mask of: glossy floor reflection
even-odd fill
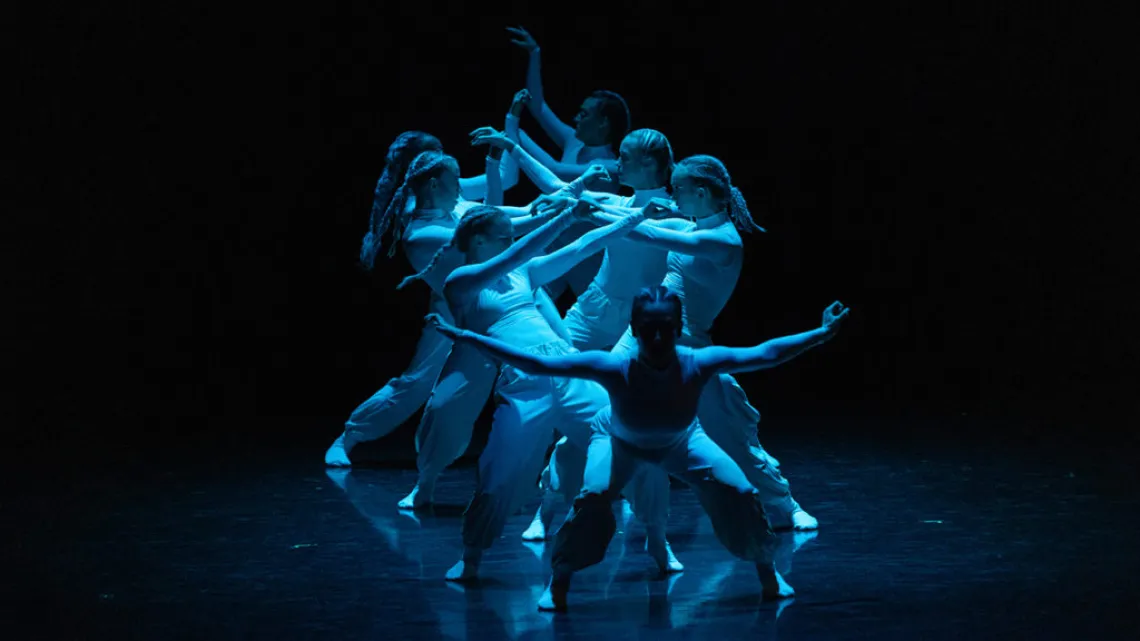
[[[670,539],[687,572],[655,581],[640,527],[619,507],[619,533],[604,563],[578,575],[567,614],[540,614],[534,607],[548,568],[550,547],[519,540],[530,514],[519,514],[484,562],[482,583],[466,589],[441,580],[458,555],[460,516],[474,480],[470,465],[450,472],[438,490],[439,507],[414,517],[394,507],[415,479],[413,470],[377,467],[327,472],[318,451],[156,468],[136,464],[73,479],[62,472],[12,478],[4,495],[4,599],[14,639],[513,639],[629,638],[646,639],[1140,639],[1135,611],[1140,565],[1135,541],[1140,512],[1134,492],[1135,467],[1091,454],[1022,451],[1014,461],[1000,449],[921,443],[883,447],[868,443],[796,442],[793,437],[769,445],[790,477],[799,500],[822,521],[819,535],[782,535],[779,567],[799,593],[793,602],[760,605],[754,571],[722,551],[689,490],[674,489]]]

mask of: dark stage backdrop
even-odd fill
[[[33,446],[48,432],[57,445],[116,441],[146,449],[164,438],[201,442],[247,437],[263,443],[333,439],[347,413],[408,362],[426,310],[427,288],[392,289],[409,270],[403,257],[382,262],[375,276],[360,272],[355,261],[386,147],[398,132],[412,127],[436,133],[470,176],[482,170],[482,150],[467,147],[467,133],[482,124],[499,127],[514,92],[524,86],[526,53],[510,45],[504,25],[525,24],[543,47],[546,97],[566,120],[589,90],[611,88],[628,98],[635,125],[666,132],[679,157],[703,152],[723,158],[767,235],[748,237],[745,275],[716,329],[718,343],[740,345],[815,326],[825,305],[838,298],[852,307],[851,319],[837,340],[781,368],[739,377],[768,416],[983,416],[1049,419],[1072,434],[1122,429],[1114,415],[1137,407],[1136,153],[1138,134],[1132,21],[1110,11],[994,5],[983,10],[928,3],[751,3],[746,15],[705,3],[614,3],[610,13],[582,15],[583,5],[539,3],[468,4],[427,0],[413,3],[352,2],[262,7],[79,8],[31,18],[20,57],[22,96],[35,107],[17,137],[36,176],[21,183],[37,197],[33,226],[45,243],[20,243],[12,250],[23,266],[10,297],[32,310],[30,328],[14,341],[31,421],[12,428]],[[537,193],[524,179],[507,202],[522,205]],[[548,143],[528,114],[523,129]]]

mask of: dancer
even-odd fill
[[[359,443],[383,438],[401,425],[427,401],[447,354],[448,344],[427,332],[421,336],[411,362],[402,375],[392,379],[351,414],[342,433],[326,451],[326,466],[350,466],[349,452]],[[422,207],[433,214],[417,218],[412,211],[418,205],[414,189],[399,212],[390,210],[393,198],[404,183],[409,165],[423,152],[432,151],[442,153],[442,144],[436,136],[420,131],[407,131],[400,134],[389,147],[383,172],[376,185],[368,232],[361,243],[360,262],[364,269],[372,271],[386,234],[391,230],[388,254],[391,258],[412,225],[413,231],[426,232],[444,218],[433,213],[443,209],[432,206]],[[500,161],[500,154],[487,154],[485,174],[471,178],[459,178],[459,196],[448,213],[460,216],[478,200],[487,200],[489,205],[502,203],[502,191],[517,183],[517,166],[512,158]],[[517,136],[518,117],[530,98],[528,91],[517,92],[508,113],[506,136]],[[426,262],[438,247],[421,247],[409,253],[405,243],[405,251],[413,264]],[[441,300],[432,300],[435,308],[446,308]],[[530,223],[519,221],[524,231]],[[425,443],[430,451],[434,443]],[[421,441],[417,431],[417,447]]]
[[[569,208],[534,232],[512,244],[511,220],[498,208],[480,207],[472,209],[460,222],[453,237],[453,246],[463,252],[467,262],[448,277],[444,291],[451,311],[462,325],[509,340],[521,349],[560,355],[575,352],[535,307],[534,290],[562,274],[585,257],[602,250],[606,243],[639,223],[642,217],[635,215],[589,233],[564,248],[547,255],[538,254],[581,213],[582,207]],[[507,519],[532,492],[556,428],[584,449],[587,445],[590,420],[606,403],[605,390],[590,382],[546,377],[530,377],[506,367],[495,391],[503,401],[496,412],[488,443],[479,461],[478,487],[465,515],[463,531],[464,551],[462,559],[446,574],[449,580],[466,580],[476,577],[483,553],[501,533]],[[654,557],[660,567],[667,567],[669,559],[661,555]],[[431,272],[431,266],[416,276],[420,278]]]
[[[397,243],[403,246],[409,261],[416,270],[423,269],[440,248],[446,244],[457,224],[460,211],[469,209],[474,203],[460,205],[458,167],[454,159],[435,150],[416,155],[397,190],[384,190],[385,209],[374,220],[362,252],[362,263],[370,267],[385,233],[391,226],[393,239],[389,254],[393,254]],[[428,400],[450,352],[450,341],[440,340],[436,332],[424,332],[421,336],[411,363],[403,375],[393,379],[352,413],[343,432],[326,452],[326,465],[350,466],[349,452],[359,443],[379,439],[395,430]],[[496,373],[483,357],[462,358],[461,385],[453,384],[448,388],[451,395],[434,398],[436,404],[446,403],[458,424],[473,424],[487,399]],[[435,442],[437,435],[465,434],[469,442],[470,431],[469,427],[462,430],[435,430],[432,434],[417,431],[417,450],[431,453],[422,457],[421,463],[430,467],[429,472],[440,471],[464,452],[467,442],[446,444]],[[402,165],[400,156],[419,146],[430,146],[435,137],[412,131],[397,139],[396,166]],[[493,201],[501,200],[498,159],[488,155],[488,193]],[[447,270],[439,269],[430,305],[432,310],[447,314],[446,304],[440,293]],[[545,217],[526,215],[515,220],[520,233],[525,233],[546,221]],[[435,459],[428,460],[428,455],[448,459],[441,463]],[[462,448],[449,459],[449,454],[458,448]]]
[[[714,321],[729,299],[739,278],[743,259],[743,245],[739,231],[764,231],[752,219],[742,194],[732,183],[726,168],[718,159],[706,155],[698,155],[681,160],[672,173],[672,192],[675,203],[661,200],[651,202],[647,210],[673,211],[697,221],[692,232],[679,232],[648,222],[637,227],[629,237],[670,251],[665,285],[685,300],[682,345],[693,347],[712,345],[710,333]],[[758,440],[757,429],[760,414],[748,401],[746,393],[729,373],[723,373],[705,389],[699,411],[701,422],[710,437],[737,462],[760,492],[774,529],[812,530],[818,528],[818,521],[800,507],[791,495],[788,483],[779,471],[779,463],[762,448]],[[628,329],[613,350],[617,353],[630,353],[636,349],[636,339]],[[599,212],[592,214],[601,223],[617,220],[623,212],[617,210],[610,214]]]
[[[584,173],[591,164],[602,164],[610,171],[615,170],[618,144],[630,130],[631,117],[627,103],[618,93],[605,90],[595,90],[582,103],[571,127],[556,115],[546,103],[541,74],[541,53],[537,43],[526,30],[521,28],[507,28],[514,37],[511,41],[528,52],[527,89],[531,98],[526,107],[562,153],[557,161],[523,131],[519,131],[519,142],[532,157],[537,159],[562,180],[571,181]],[[577,297],[585,291],[601,264],[601,255],[584,261],[561,278],[547,285],[546,289],[556,301],[568,289]],[[566,245],[593,228],[587,223],[581,223],[571,227],[551,245],[551,251]],[[597,188],[617,192],[617,184],[611,182]],[[546,184],[535,182],[546,194]],[[514,165],[508,165],[509,170],[518,171]],[[517,122],[507,125],[518,127]]]
[[[849,311],[837,301],[824,310],[822,326],[809,332],[773,339],[752,348],[705,347],[694,349],[677,344],[682,335],[685,313],[680,296],[659,285],[637,296],[630,323],[637,342],[632,351],[623,353],[593,351],[565,354],[553,354],[522,350],[489,336],[449,326],[440,316],[429,317],[438,330],[453,341],[475,345],[494,358],[532,376],[556,376],[597,382],[608,392],[611,404],[599,414],[592,428],[584,483],[571,514],[558,532],[552,559],[552,579],[538,605],[543,610],[564,609],[572,574],[601,561],[616,527],[611,503],[640,467],[652,466],[680,478],[695,489],[721,543],[735,556],[755,563],[765,599],[792,597],[794,592],[775,569],[773,558],[775,543],[757,489],[749,483],[741,468],[706,435],[698,419],[698,406],[703,403],[705,385],[722,373],[754,371],[779,365],[832,338]]]
[[[665,276],[667,252],[649,244],[622,239],[612,243],[603,254],[601,267],[588,287],[568,310],[564,319],[574,347],[581,350],[610,348],[619,340],[628,326],[633,297],[643,288],[660,283]],[[564,183],[519,149],[519,162],[527,171],[573,197],[587,195],[625,209],[627,213],[646,205],[654,198],[668,197],[667,187],[674,163],[673,151],[667,138],[657,130],[639,129],[626,136],[620,147],[620,157],[616,172],[621,184],[635,189],[632,197],[618,197],[610,194],[585,191],[610,173],[601,165],[594,165],[584,174],[570,183]],[[560,477],[580,478],[586,453],[572,448],[566,451],[567,443],[565,437],[556,444],[551,464],[542,474],[543,500],[531,524],[523,533],[524,541],[544,540],[553,516],[552,492],[559,489]],[[483,142],[513,153],[517,148],[509,138],[488,128],[473,131],[475,143]],[[680,231],[691,228],[692,222],[679,218],[658,221],[659,225]],[[647,524],[651,538],[664,539],[664,523]],[[576,487],[577,483],[570,480],[568,487]],[[665,516],[668,510],[659,510],[658,514]]]

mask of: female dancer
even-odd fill
[[[653,201],[646,210],[675,211],[696,221],[692,232],[679,232],[656,225],[651,221],[638,226],[628,237],[668,250],[668,272],[663,283],[685,300],[682,344],[693,348],[711,345],[710,331],[716,317],[726,304],[739,278],[743,257],[743,244],[738,230],[763,230],[753,221],[740,191],[734,186],[724,165],[712,156],[697,155],[679,162],[672,175],[672,188],[675,205],[665,201]],[[791,495],[787,481],[779,471],[779,463],[760,446],[757,435],[758,411],[749,403],[745,392],[730,374],[722,373],[704,391],[699,412],[701,424],[713,440],[741,466],[750,481],[760,492],[774,529],[812,530],[818,528],[818,521],[803,510]],[[613,351],[631,354],[638,342],[628,329]],[[622,212],[613,214],[593,213],[600,223],[616,220]]]
[[[633,297],[643,288],[660,283],[665,276],[667,251],[648,244],[623,239],[613,242],[604,252],[601,267],[591,283],[566,313],[564,320],[575,348],[582,350],[610,348],[620,339],[628,326]],[[474,131],[474,143],[484,142],[517,155],[519,163],[533,179],[546,185],[545,189],[557,189],[575,197],[586,194],[630,211],[648,204],[654,197],[668,197],[667,187],[674,163],[673,151],[667,138],[657,130],[643,129],[632,132],[622,140],[616,173],[622,184],[634,188],[633,197],[619,197],[603,193],[585,192],[595,179],[608,173],[604,166],[594,165],[584,174],[570,183],[563,182],[505,136],[488,127]],[[544,540],[553,518],[552,492],[560,491],[561,487],[576,488],[584,466],[585,452],[571,447],[563,437],[556,445],[551,463],[542,474],[543,500],[531,524],[523,533],[524,540],[534,541]],[[663,546],[665,522],[646,524],[650,546]],[[680,218],[657,221],[662,226],[680,231],[690,228],[692,223]],[[670,563],[672,571],[680,571],[683,567],[673,558]],[[650,511],[665,519],[667,508]],[[571,503],[575,497],[568,495],[566,500]]]
[[[501,162],[498,157],[488,154],[485,175],[469,178],[459,178],[457,194],[448,194],[457,172],[440,182],[438,175],[426,175],[407,188],[403,202],[393,209],[393,198],[405,184],[409,165],[423,152],[432,151],[442,153],[442,143],[433,135],[418,131],[408,131],[399,135],[389,148],[384,170],[376,186],[369,229],[363,240],[360,256],[361,265],[368,271],[373,269],[385,235],[391,230],[388,256],[394,256],[398,245],[402,244],[409,261],[418,270],[445,241],[429,240],[438,236],[438,225],[454,228],[455,221],[445,221],[454,214],[458,216],[476,204],[470,201],[489,198],[489,204],[502,203],[502,188],[517,182],[517,172],[509,169],[512,159]],[[450,342],[440,340],[436,332],[425,332],[421,336],[411,362],[402,375],[393,379],[353,411],[342,433],[326,451],[325,464],[332,466],[350,466],[349,453],[357,444],[378,439],[388,435],[407,420],[427,401],[450,349]],[[518,117],[530,96],[524,91],[517,93],[509,111]],[[432,309],[444,309],[446,305],[437,296],[432,303]],[[523,229],[540,221],[522,221]],[[424,442],[430,452],[437,444]],[[450,166],[438,165],[439,171],[450,170]],[[436,186],[423,194],[418,193],[432,185]],[[415,208],[423,210],[423,214],[416,216]],[[508,128],[507,136],[518,130]],[[480,356],[472,365],[483,362]],[[416,243],[407,243],[415,235]],[[427,202],[418,200],[421,194]]]
[[[358,443],[390,433],[419,407],[411,403],[429,401],[432,420],[417,431],[418,464],[421,470],[421,484],[429,490],[423,493],[413,492],[400,505],[405,508],[418,507],[431,497],[431,489],[439,473],[463,453],[470,439],[471,427],[489,396],[496,370],[479,355],[469,352],[457,355],[444,377],[439,377],[451,350],[451,341],[432,339],[433,332],[424,332],[408,374],[392,382],[355,411],[344,432],[326,455],[327,463],[348,465],[347,452]],[[446,252],[440,261],[439,250],[449,242],[460,217],[455,213],[458,194],[458,168],[454,159],[438,152],[426,152],[416,157],[388,208],[390,215],[403,210],[407,202],[414,199],[415,207],[399,235],[408,258],[414,267],[422,271],[432,262],[435,268],[426,280],[433,288],[431,308],[438,313],[449,313],[441,293],[444,278],[459,262],[455,252]],[[546,221],[546,217],[525,215],[514,220],[520,233],[525,233]],[[431,393],[438,379],[446,382],[439,395]],[[491,191],[497,191],[497,176],[492,174],[489,184]],[[547,300],[545,305],[555,314],[553,304]]]
[[[774,542],[757,489],[750,484],[740,467],[706,435],[697,418],[706,385],[721,373],[753,371],[778,365],[831,338],[848,312],[838,301],[826,309],[820,329],[775,339],[750,348],[705,347],[694,349],[678,345],[685,315],[680,296],[659,285],[638,296],[630,323],[637,342],[630,353],[587,352],[554,354],[523,350],[485,335],[449,326],[438,315],[430,318],[440,332],[455,341],[475,345],[494,358],[533,376],[558,376],[598,382],[608,393],[612,404],[600,413],[591,433],[584,485],[570,516],[558,531],[552,559],[552,579],[538,605],[542,610],[563,609],[572,574],[601,561],[616,527],[611,503],[640,467],[654,467],[679,477],[696,489],[720,542],[735,556],[755,563],[765,599],[790,598],[795,593],[776,570],[773,562]]]
[[[461,325],[510,341],[521,349],[546,354],[567,354],[575,351],[552,327],[535,306],[534,291],[593,253],[600,251],[608,241],[628,231],[642,219],[635,215],[591,232],[566,247],[547,255],[539,255],[580,214],[582,207],[568,209],[536,231],[513,243],[511,221],[499,208],[476,207],[462,219],[453,236],[453,246],[463,252],[466,264],[454,270],[447,279],[444,291],[449,307]],[[506,367],[496,390],[502,402],[496,413],[488,443],[479,461],[478,488],[466,512],[463,529],[464,551],[462,559],[447,573],[448,580],[466,580],[476,577],[483,553],[501,533],[507,518],[530,496],[556,428],[585,450],[591,419],[607,402],[604,389],[588,382],[561,378],[528,376]],[[667,559],[655,558],[659,565],[667,565]],[[417,277],[432,271],[430,266]]]

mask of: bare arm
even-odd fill
[[[468,264],[457,269],[448,277],[445,287],[445,294],[451,304],[463,300],[472,293],[480,291],[487,285],[510,272],[522,266],[528,261],[543,252],[569,225],[574,220],[573,209],[567,209],[531,233],[520,239],[504,251],[493,258],[482,263]]]
[[[481,334],[461,329],[454,339],[458,342],[471,344],[490,357],[517,368],[529,374],[579,378],[600,381],[618,369],[614,364],[616,358],[603,351],[591,351],[561,355],[542,355],[530,353],[519,349],[509,344]]]
[[[698,367],[709,376],[721,373],[746,372],[773,367],[784,363],[798,356],[806,351],[831,339],[836,334],[841,323],[849,315],[849,310],[836,301],[824,311],[823,322],[819,328],[806,332],[772,339],[754,347],[738,348],[715,346],[696,350],[695,355]]]
[[[592,230],[571,243],[552,253],[534,258],[527,263],[526,267],[532,285],[539,287],[560,277],[587,258],[605,248],[607,244],[632,231],[645,218],[639,213],[627,217],[600,228]]]

